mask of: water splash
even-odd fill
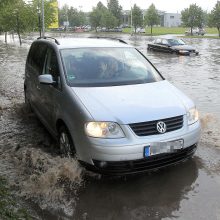
[[[220,147],[220,132],[219,128],[220,126],[220,122],[218,118],[215,114],[207,113],[203,113],[200,118],[202,129],[201,141],[204,143],[209,143],[207,144],[213,145],[217,147]]]
[[[59,156],[53,156],[42,151],[42,150],[27,146],[19,149],[14,148],[4,151],[4,158],[0,152],[2,162],[0,163],[6,165],[5,170],[1,168],[1,175],[5,174],[10,181],[10,185],[16,190],[16,195],[30,200],[39,205],[41,209],[49,210],[55,212],[61,212],[68,216],[72,216],[76,205],[77,193],[83,181],[83,170],[78,163],[76,159],[72,158],[63,158]],[[9,171],[9,165],[10,161],[12,163],[11,168],[14,169]]]

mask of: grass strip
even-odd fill
[[[18,220],[22,219],[30,220],[31,218],[28,213],[26,209],[22,208],[19,208],[17,203],[11,192],[7,182],[3,177],[0,177],[0,219],[3,220]]]

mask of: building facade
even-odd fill
[[[181,21],[181,14],[177,13],[168,13],[164,12],[166,13],[162,14],[161,19],[162,22],[160,23],[164,24],[161,26],[168,27],[176,27],[180,26],[182,22]]]
[[[160,17],[160,26],[167,27],[176,27],[180,26],[182,22],[181,19],[181,14],[177,13],[167,13],[164,11],[158,11],[158,13]],[[131,21],[130,10],[124,10],[122,14],[123,16],[122,21],[124,25],[130,25],[131,23]],[[143,16],[143,20],[144,18],[144,16],[147,10],[142,10]]]

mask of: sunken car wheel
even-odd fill
[[[61,126],[59,130],[59,132],[58,141],[61,154],[66,157],[73,156],[75,155],[75,148],[73,142],[73,141],[70,134],[68,130],[65,126]]]

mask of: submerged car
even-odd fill
[[[199,53],[195,48],[191,46],[186,44],[182,39],[174,38],[158,38],[153,41],[153,43],[148,44],[148,50],[152,50],[162,52],[179,54],[180,55],[198,55]]]
[[[200,124],[196,107],[192,100],[165,79],[144,55],[140,51],[120,40],[77,38],[55,40],[44,37],[34,41],[31,46],[26,63],[24,87],[25,101],[32,109],[50,132],[58,141],[61,153],[74,156],[86,167],[97,172],[109,174],[127,174],[156,169],[183,161],[192,156],[195,152],[200,135]]]

